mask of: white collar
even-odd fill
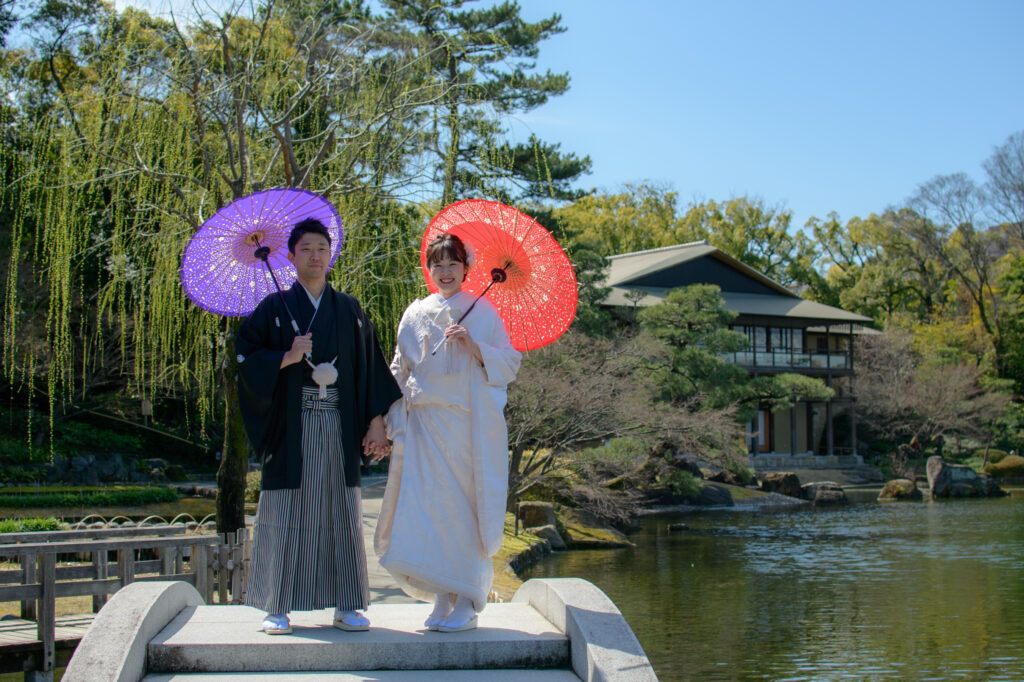
[[[299,284],[303,289],[310,301],[313,305],[315,310],[318,310],[319,304],[323,297],[324,292],[326,291],[327,287],[326,282],[324,287],[321,292],[320,296],[314,299],[313,295],[305,287],[300,281]]]

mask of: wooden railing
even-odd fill
[[[35,621],[39,656],[35,669],[44,672],[52,671],[55,664],[56,598],[91,595],[93,611],[98,611],[110,595],[132,582],[148,580],[182,580],[193,584],[208,603],[243,603],[251,544],[248,530],[240,529],[236,533],[189,535],[184,525],[128,528],[0,534],[0,560],[18,564],[21,568],[0,570],[0,602],[21,601],[21,619]],[[1,655],[5,645],[0,645]]]

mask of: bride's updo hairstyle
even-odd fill
[[[434,263],[447,259],[463,263],[468,268],[472,266],[472,256],[463,242],[458,236],[446,233],[438,236],[428,244],[426,252],[426,263],[428,268]]]

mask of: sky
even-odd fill
[[[525,140],[531,134],[593,161],[593,172],[579,186],[611,193],[644,181],[675,190],[683,203],[747,196],[793,212],[793,228],[836,211],[842,221],[883,211],[911,197],[918,185],[940,175],[964,172],[980,183],[985,179],[982,162],[1013,133],[1024,129],[1024,0],[592,0],[519,0],[524,20],[536,21],[558,12],[567,31],[540,43],[539,69],[570,73],[570,91],[511,121],[513,136]],[[169,0],[116,0],[152,8]]]
[[[1024,129],[1024,3],[1017,0],[930,1],[750,0],[635,0],[629,4],[607,0],[520,0],[524,20],[536,21],[557,11],[568,31],[541,43],[539,69],[570,73],[570,91],[520,118],[518,124],[545,140],[562,142],[562,150],[592,157],[594,172],[583,183],[610,192],[645,180],[667,185],[679,193],[682,203],[747,196],[793,211],[795,228],[835,210],[844,222],[903,202],[921,184],[938,175],[964,172],[983,183],[983,161],[1013,133]]]

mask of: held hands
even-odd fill
[[[303,336],[296,336],[293,340],[292,346],[290,350],[286,351],[282,359],[281,368],[300,362],[306,353],[311,353],[312,349],[312,334],[308,333]]]
[[[370,463],[378,462],[389,455],[390,451],[390,445],[387,439],[385,425],[382,417],[378,415],[371,420],[367,433],[362,442],[364,455],[370,457]]]

